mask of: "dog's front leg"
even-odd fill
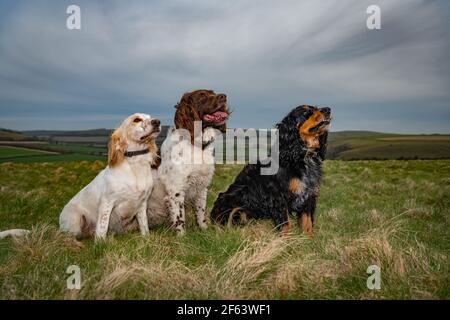
[[[166,200],[168,204],[170,216],[171,222],[172,220],[172,225],[175,229],[178,235],[184,235],[185,231],[185,208],[184,204],[185,198],[185,193],[181,191],[173,190],[167,190],[168,194]]]
[[[147,201],[144,201],[142,205],[138,208],[137,215],[137,219],[141,235],[144,236],[148,235],[149,233],[148,221],[147,214]]]
[[[297,213],[298,224],[302,229],[304,233],[308,235],[312,235],[313,229],[314,214],[316,209],[317,196],[318,195],[314,194],[308,198],[302,205],[294,209]]]
[[[201,191],[199,195],[196,199],[194,204],[195,208],[194,208],[196,216],[197,223],[199,227],[203,230],[207,228],[207,226],[205,216],[206,207],[207,193],[207,189],[205,189]]]
[[[284,235],[288,234],[290,231],[290,227],[289,216],[287,211],[284,211],[284,212],[274,208],[271,212],[271,215],[277,229]]]
[[[101,239],[105,239],[106,237],[109,225],[110,218],[113,206],[113,205],[112,201],[111,201],[106,200],[101,202],[99,209],[97,222],[95,234],[95,238],[96,240]]]

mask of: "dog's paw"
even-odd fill
[[[201,230],[206,230],[208,227],[209,226],[205,223],[201,223],[200,222],[199,227]]]
[[[186,233],[185,229],[184,228],[182,229],[178,229],[177,228],[176,233],[178,237],[183,237]]]

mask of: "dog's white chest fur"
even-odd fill
[[[204,217],[206,202],[207,188],[211,182],[214,172],[214,166],[213,143],[210,144],[203,150],[201,142],[197,145],[192,145],[191,141],[182,137],[177,130],[171,129],[161,148],[161,165],[158,170],[155,190],[149,200],[147,207],[147,214],[150,226],[164,222],[170,222],[179,233],[184,233],[184,215],[185,206],[191,206],[197,217],[197,221],[201,228],[206,228],[205,218]],[[214,129],[205,129],[203,133],[203,142],[212,140],[216,137]]]

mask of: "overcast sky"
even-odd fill
[[[0,0],[0,127],[22,130],[31,129],[81,129],[116,126],[126,116],[135,112],[144,112],[160,118],[164,124],[171,124],[175,105],[183,93],[197,88],[207,88],[226,93],[234,112],[230,121],[232,127],[270,128],[295,106],[302,104],[330,106],[334,114],[333,131],[354,129],[413,133],[450,132],[450,0],[399,0],[255,1],[208,0],[196,1],[34,1]],[[67,30],[66,25],[66,7],[74,3],[81,7],[81,30]],[[371,3],[381,6],[381,30],[368,30],[366,26],[366,9]]]

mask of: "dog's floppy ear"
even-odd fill
[[[288,145],[292,142],[290,141],[292,138],[292,131],[287,124],[281,122],[277,124],[276,127],[279,131],[279,143],[284,145]]]
[[[109,143],[108,150],[108,165],[111,167],[117,166],[119,164],[124,160],[124,154],[126,150],[128,142],[122,128],[120,127],[115,130],[111,136]]]
[[[327,149],[327,144],[328,132],[324,132],[319,138],[319,147],[318,154],[321,159],[321,160],[325,160],[326,153]]]
[[[194,121],[201,121],[201,118],[197,110],[194,105],[192,97],[190,93],[185,93],[176,107],[176,111],[174,119],[175,127],[178,129],[184,129],[189,131],[191,138],[192,145],[194,142]]]

